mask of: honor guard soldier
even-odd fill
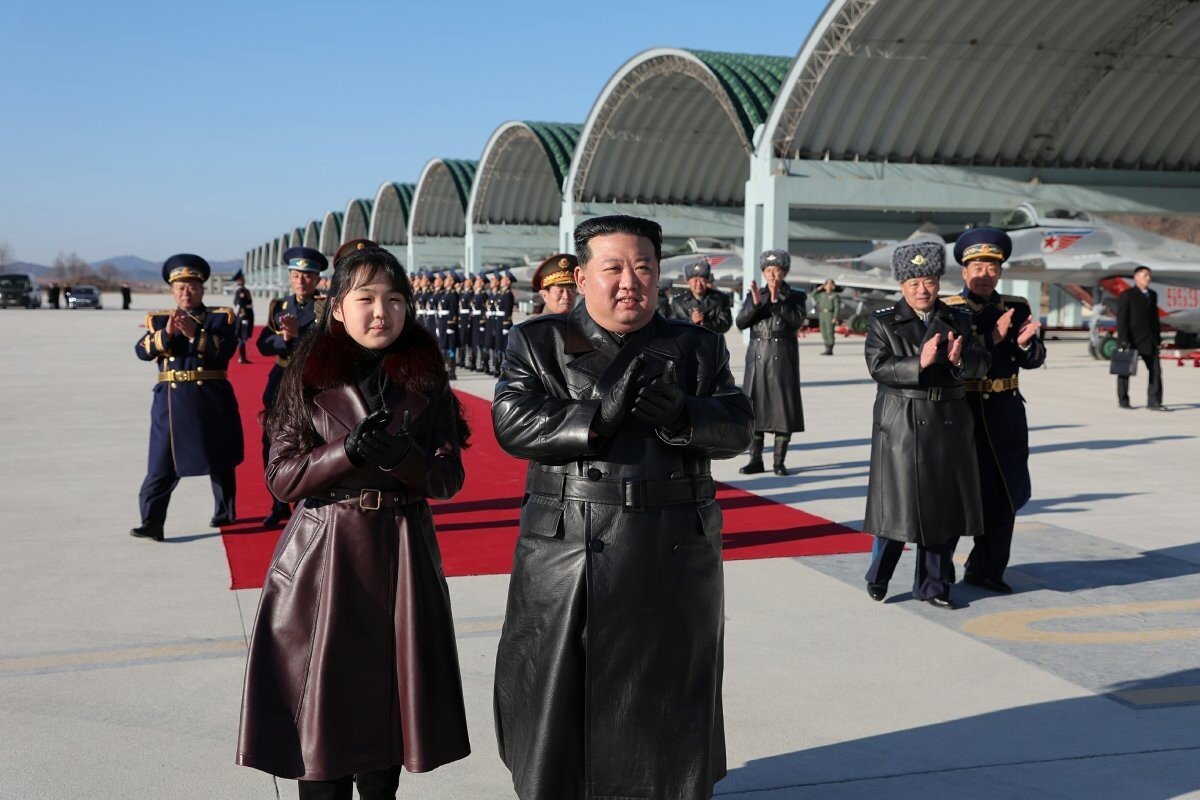
[[[432,272],[430,289],[427,299],[427,326],[430,333],[436,340],[439,335],[440,322],[438,312],[444,291],[444,275],[440,272]]]
[[[571,254],[563,253],[549,257],[540,264],[533,276],[531,283],[532,288],[538,295],[542,302],[542,310],[537,313],[556,314],[566,314],[574,307],[577,295],[575,271],[579,264],[577,257]]]
[[[446,368],[451,380],[456,379],[456,351],[458,336],[458,326],[460,299],[457,287],[461,277],[451,270],[446,275],[443,282],[443,291],[437,310],[439,322],[438,341]]]
[[[228,308],[206,308],[203,304],[204,284],[211,272],[209,264],[197,255],[181,254],[166,260],[161,274],[170,285],[177,308],[148,314],[145,333],[135,345],[135,354],[143,361],[155,361],[160,372],[153,392],[147,473],[139,494],[141,525],[129,531],[132,536],[162,541],[168,503],[180,477],[210,475],[214,501],[213,528],[235,522],[235,468],[243,459],[243,437],[237,401],[225,373],[236,346],[233,311]]]
[[[500,276],[499,283],[499,290],[496,300],[496,326],[493,357],[494,375],[499,376],[500,368],[507,345],[508,336],[513,324],[513,317],[515,309],[515,298],[512,288],[515,283],[515,278],[507,268]]]
[[[232,278],[237,285],[233,298],[233,302],[235,313],[235,322],[238,343],[237,350],[239,364],[245,364],[250,363],[246,355],[246,345],[252,335],[254,321],[253,302],[251,293],[245,286],[245,281],[243,271],[239,269]]]
[[[484,278],[482,274],[476,273],[473,278],[472,290],[470,294],[470,307],[469,318],[461,324],[470,326],[471,332],[471,344],[470,351],[467,356],[467,368],[473,371],[483,370],[483,360],[482,349],[485,334],[484,325],[487,297]]]
[[[468,274],[462,278],[458,292],[458,339],[456,347],[456,366],[466,368],[469,352],[473,344],[473,327],[471,323],[471,317],[473,293],[471,276]]]
[[[263,396],[264,411],[269,411],[274,401],[287,364],[300,339],[315,322],[318,314],[316,292],[320,273],[329,265],[326,256],[317,250],[304,247],[295,247],[284,251],[283,258],[289,271],[290,295],[272,300],[269,306],[268,315],[256,343],[262,356],[275,357],[276,361],[269,372]],[[271,512],[262,522],[265,527],[276,527],[291,515],[289,504],[274,500]],[[268,463],[269,441],[264,431],[262,440],[263,464]]]
[[[428,314],[426,305],[429,291],[429,277],[428,272],[424,270],[420,270],[414,278],[414,295],[413,302],[415,309],[418,324],[423,328],[428,330],[428,322],[427,318]]]
[[[497,306],[500,294],[500,283],[499,270],[487,274],[488,285],[486,295],[484,314],[484,333],[481,354],[485,360],[480,370],[491,375],[497,375],[499,368],[499,364],[496,358],[499,338],[499,326],[498,322],[499,314]]]
[[[1045,361],[1046,350],[1038,335],[1040,325],[1026,299],[996,293],[1002,266],[1012,252],[1010,236],[1000,229],[981,227],[966,231],[955,240],[954,257],[962,267],[963,292],[946,300],[948,305],[971,312],[973,329],[981,338],[991,356],[991,365],[985,378],[965,381],[968,402],[973,413],[983,509],[984,535],[976,537],[965,567],[964,582],[996,592],[1010,593],[1013,589],[1002,579],[1010,556],[1015,515],[1031,498],[1027,417],[1018,385],[1019,370],[1039,368]]]
[[[689,321],[722,335],[732,327],[731,301],[728,295],[711,287],[711,262],[706,258],[701,257],[685,266],[683,274],[689,288],[675,293],[671,299],[671,318]]]

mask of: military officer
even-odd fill
[[[239,269],[232,278],[237,285],[237,289],[234,291],[233,300],[235,312],[235,324],[237,332],[237,351],[239,364],[245,364],[250,363],[246,355],[246,345],[252,335],[254,320],[252,293],[245,287],[245,280],[243,271]]]
[[[532,287],[542,301],[542,313],[551,314],[566,314],[574,307],[577,295],[577,289],[574,271],[579,264],[577,257],[567,253],[560,253],[545,259],[536,269],[531,282]]]
[[[1031,497],[1031,481],[1028,466],[1028,428],[1023,398],[1018,389],[1019,370],[1039,368],[1045,361],[1046,350],[1038,335],[1040,325],[1026,299],[996,293],[1002,265],[1010,256],[1013,244],[1007,233],[996,228],[980,227],[966,231],[955,240],[954,257],[962,267],[963,293],[947,299],[947,305],[971,311],[973,329],[982,339],[992,359],[986,378],[966,381],[967,398],[975,420],[975,443],[978,459],[983,509],[984,535],[974,538],[974,545],[966,563],[963,581],[995,592],[1010,593],[1013,589],[1002,579],[1010,556],[1015,515]]]
[[[443,282],[444,288],[437,311],[439,320],[438,341],[450,380],[456,379],[456,350],[458,343],[458,325],[460,310],[460,293],[458,289],[462,277],[452,270],[447,273]]]
[[[243,437],[236,397],[226,378],[226,368],[236,346],[233,311],[228,308],[206,308],[203,304],[204,286],[212,270],[203,258],[189,253],[171,256],[163,265],[162,276],[170,285],[177,308],[147,314],[145,334],[138,340],[134,350],[140,360],[156,362],[160,374],[153,390],[147,474],[138,495],[142,523],[129,532],[133,536],[161,542],[169,499],[181,476],[210,475],[214,501],[213,528],[235,522],[235,467],[244,459]]]
[[[474,342],[474,330],[471,324],[471,315],[473,298],[472,277],[469,273],[462,277],[458,292],[458,338],[455,361],[457,367],[467,368],[468,357]]]
[[[833,352],[837,322],[842,309],[841,290],[832,279],[827,279],[813,294],[814,305],[817,311],[820,332],[825,349],[822,355],[831,356]]]
[[[304,247],[294,247],[284,251],[283,258],[289,270],[290,295],[272,300],[269,306],[268,315],[256,343],[260,354],[277,359],[269,372],[263,396],[264,411],[269,411],[276,395],[286,367],[300,339],[315,322],[318,314],[316,292],[320,274],[328,265],[325,255],[315,249]],[[288,504],[275,500],[271,512],[263,521],[265,527],[277,527],[292,514]],[[269,440],[264,432],[262,440],[263,464],[268,463]]]
[[[497,357],[499,322],[498,302],[500,293],[500,280],[499,269],[487,274],[487,288],[484,312],[484,328],[483,345],[484,364],[481,368],[483,372],[493,375],[498,373],[499,365]]]
[[[428,313],[427,304],[430,282],[429,273],[425,270],[419,270],[413,281],[414,291],[413,302],[418,324],[428,331]]]
[[[500,367],[507,345],[508,336],[513,324],[513,316],[515,309],[515,297],[512,289],[515,284],[515,279],[511,272],[506,269],[499,275],[499,290],[495,300],[496,316],[493,350],[493,374],[499,377]]]
[[[484,326],[487,297],[483,275],[477,272],[473,277],[469,299],[469,314],[467,319],[462,321],[462,325],[467,326],[471,329],[471,345],[467,360],[468,369],[474,371],[483,370],[484,357],[482,353],[485,333]]]
[[[675,293],[671,299],[671,318],[685,320],[722,334],[729,330],[732,325],[731,301],[728,295],[711,287],[711,262],[706,257],[699,257],[684,267],[683,274],[689,288]]]

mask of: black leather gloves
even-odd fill
[[[387,433],[385,429],[392,419],[391,409],[382,408],[362,419],[345,439],[344,448],[351,462],[358,466],[369,464],[387,469],[396,465],[407,453],[411,445],[411,413],[405,410],[400,428],[394,435]]]
[[[396,466],[407,454],[412,444],[411,427],[411,414],[407,409],[403,414],[400,427],[395,434],[389,434],[382,428],[371,429],[366,435],[366,439],[369,444],[369,451],[366,455],[366,461],[383,469],[390,469]]]
[[[654,427],[673,432],[685,427],[685,396],[677,384],[675,361],[668,361],[662,376],[644,385],[636,395],[632,409],[635,416]]]
[[[616,433],[627,413],[636,391],[637,380],[644,366],[644,356],[639,354],[630,363],[621,377],[615,383],[601,402],[600,410],[592,426],[597,435],[607,437]]]

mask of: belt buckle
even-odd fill
[[[996,393],[1002,392],[1005,388],[1005,380],[998,378],[991,381],[991,392]]]
[[[382,494],[380,490],[366,489],[362,489],[360,492],[359,505],[361,510],[380,510],[382,501]],[[368,505],[367,500],[368,496],[374,494],[374,505]]]
[[[941,401],[941,393],[942,391],[940,387],[933,387],[928,390],[928,399],[934,401]]]
[[[644,483],[640,480],[634,480],[622,479],[623,507],[624,510],[641,511],[645,511]]]

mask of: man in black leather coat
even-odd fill
[[[943,609],[955,609],[949,590],[954,577],[952,557],[958,536],[981,536],[984,532],[973,418],[963,383],[984,377],[991,360],[979,337],[971,331],[971,313],[960,307],[951,307],[936,298],[944,268],[944,247],[938,242],[915,242],[896,247],[891,265],[904,297],[893,307],[878,310],[869,318],[865,350],[868,368],[878,387],[873,416],[870,469],[864,531],[878,537],[867,579],[867,592],[873,600],[882,600],[905,543],[917,544],[913,597]]]
[[[683,273],[688,285],[688,289],[677,292],[671,297],[669,318],[685,320],[722,334],[732,327],[731,301],[727,294],[711,286],[711,263],[706,257],[700,257],[685,266]]]
[[[726,771],[721,693],[723,630],[722,514],[715,501],[709,459],[734,457],[749,445],[753,423],[749,402],[735,384],[723,338],[709,330],[655,314],[662,232],[656,222],[616,215],[588,220],[576,230],[577,282],[585,299],[568,314],[535,317],[512,329],[493,406],[493,423],[502,448],[530,462],[504,626],[498,650],[494,696],[499,749],[521,800],[634,797],[656,800],[703,800]]]
[[[1152,410],[1167,410],[1162,403],[1163,393],[1162,371],[1158,353],[1162,340],[1156,293],[1151,287],[1151,269],[1140,265],[1134,272],[1135,287],[1128,288],[1118,296],[1117,318],[1119,343],[1122,349],[1135,349],[1145,364],[1148,375],[1148,394],[1147,409]],[[1120,408],[1131,408],[1128,390],[1129,376],[1118,376],[1117,389]]]

